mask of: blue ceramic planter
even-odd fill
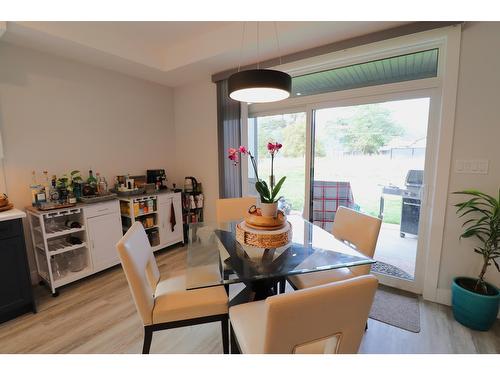
[[[467,279],[476,281],[474,279],[463,277],[458,277],[453,280],[452,287],[452,302],[453,314],[456,320],[467,327],[477,330],[486,331],[491,328],[497,318],[500,300],[500,291],[490,284],[488,284],[491,289],[497,292],[495,295],[482,295],[468,290],[458,284],[456,280],[463,280]]]

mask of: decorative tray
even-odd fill
[[[139,188],[134,190],[128,191],[121,191],[114,189],[110,189],[110,191],[120,197],[127,197],[132,196],[141,195],[145,194],[145,189],[143,188]]]
[[[35,208],[41,211],[46,211],[58,209],[73,207],[77,204],[75,203],[64,203],[60,204],[56,203],[45,203],[43,204],[42,204],[35,206]]]
[[[279,210],[276,217],[262,216],[259,208],[257,208],[253,211],[249,211],[245,218],[245,222],[247,226],[254,229],[269,230],[277,230],[283,228],[287,222],[286,220],[286,216],[283,212]]]
[[[0,207],[0,212],[7,211],[13,208],[14,206],[12,204],[8,203],[9,204]]]
[[[108,193],[104,195],[85,196],[79,197],[79,201],[83,203],[93,203],[110,200],[114,199],[117,197],[117,193]]]
[[[251,227],[244,221],[237,225],[236,230],[236,240],[242,244],[266,249],[271,248],[276,248],[287,245],[292,239],[292,227],[291,225],[287,220],[281,228],[277,229],[270,229],[264,230]]]

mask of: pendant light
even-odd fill
[[[241,57],[240,64],[238,68],[238,72],[230,76],[228,80],[228,91],[231,98],[238,101],[252,103],[258,103],[279,101],[290,97],[292,83],[291,76],[284,72],[270,69],[260,69],[260,60],[257,64],[257,69],[240,71],[241,65]],[[257,43],[258,59],[260,59],[259,46],[259,24],[257,21]],[[276,22],[274,23],[278,52],[280,54],[277,27]],[[243,45],[245,33],[246,22],[243,27],[243,32],[241,50],[243,49]],[[279,58],[281,66],[281,53]]]

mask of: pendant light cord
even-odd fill
[[[274,21],[274,25],[276,40],[277,48],[279,56],[279,65],[282,65],[282,56],[280,48],[278,33],[277,23],[278,22]]]
[[[238,72],[240,72],[243,55],[243,51],[245,35],[246,25],[246,20],[243,25],[242,38],[241,37],[240,55],[238,68]]]
[[[243,24],[242,36],[241,37],[240,55],[238,67],[238,72],[242,71],[241,70],[241,66],[243,57],[243,51],[246,29],[246,20]],[[282,55],[280,47],[277,22],[274,20],[274,26],[276,42],[279,58],[279,65],[282,65]],[[260,49],[259,44],[260,40],[259,25],[259,21],[257,21],[257,69],[260,69]]]
[[[257,65],[257,69],[260,69],[260,56],[259,39],[259,21],[257,21],[257,56],[258,60]]]

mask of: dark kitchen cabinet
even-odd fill
[[[22,222],[22,219],[12,219],[14,220],[0,221],[0,323],[4,322],[20,315],[31,311],[36,313],[36,308],[33,295],[26,252]]]

